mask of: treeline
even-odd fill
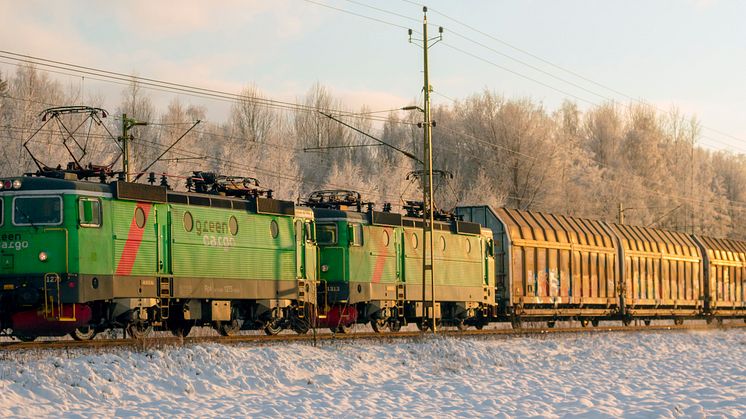
[[[674,110],[664,114],[639,102],[625,105],[608,103],[582,112],[573,102],[565,102],[558,110],[550,110],[534,100],[506,98],[489,90],[433,109],[433,164],[445,176],[436,176],[436,202],[443,210],[465,204],[484,204],[553,212],[616,222],[621,204],[626,223],[735,238],[746,239],[746,198],[746,162],[743,155],[705,149],[697,145],[701,135],[699,122]],[[422,199],[416,172],[420,164],[392,148],[375,145],[375,141],[322,115],[313,109],[346,111],[337,118],[394,146],[421,156],[422,148],[421,112],[396,112],[381,115],[368,109],[350,110],[326,88],[316,84],[290,108],[266,101],[255,87],[246,87],[225,121],[210,121],[207,110],[175,97],[165,109],[156,109],[148,92],[135,82],[123,89],[119,104],[102,126],[81,127],[78,132],[85,142],[86,158],[96,164],[111,163],[118,154],[116,143],[104,139],[121,131],[121,114],[150,124],[133,128],[131,171],[142,170],[198,120],[202,121],[150,170],[168,174],[172,186],[181,190],[192,170],[210,170],[226,174],[256,177],[279,197],[296,200],[317,189],[351,189],[360,191],[366,200],[399,206],[406,200]],[[47,107],[72,104],[102,106],[103,97],[82,98],[76,88],[67,88],[41,71],[27,65],[11,75],[0,75],[0,175],[9,176],[37,169],[21,145],[41,124],[39,113]],[[59,140],[59,127],[49,125],[35,136],[30,148],[47,165],[65,164],[69,160]]]

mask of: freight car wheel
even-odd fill
[[[402,326],[402,325],[401,321],[397,320],[390,320],[388,324],[388,326],[390,331],[395,333],[400,331]]]
[[[456,321],[456,326],[459,331],[465,331],[468,327],[463,319]]]
[[[386,331],[385,330],[387,324],[387,320],[385,319],[372,319],[370,322],[372,328],[374,332],[378,333],[382,333]]]
[[[511,321],[511,325],[513,329],[521,329],[522,327],[522,323],[521,319],[517,318],[513,318]]]
[[[37,336],[29,335],[14,335],[16,338],[23,342],[33,342],[35,339],[36,341]]]
[[[266,335],[276,335],[280,333],[283,329],[280,322],[276,319],[274,319],[266,322],[263,329]]]
[[[556,322],[554,321],[548,321],[547,323],[547,327],[550,328],[554,328],[556,324]]]
[[[422,331],[432,330],[432,326],[433,320],[431,319],[418,319],[416,323],[419,330]],[[435,325],[439,327],[441,325],[441,321],[437,319]]]
[[[218,321],[216,325],[216,329],[218,333],[222,336],[235,336],[240,330],[241,326],[237,318],[229,321]]]
[[[581,327],[585,327],[584,328],[588,326],[589,325],[589,321],[587,319],[583,319],[581,320],[580,321]]]
[[[678,318],[674,318],[674,324],[677,325],[683,325],[683,321],[684,322],[683,318],[680,318],[676,317]]]
[[[649,319],[645,319],[644,322],[645,326],[650,326],[651,324],[651,320]]]
[[[598,327],[599,323],[599,320],[597,319],[592,319],[591,321],[591,325],[594,327]]]
[[[178,337],[187,337],[189,334],[194,324],[191,322],[183,321],[185,322],[180,322],[173,325],[169,325],[169,329],[173,336]]]
[[[416,324],[417,328],[421,331],[427,331],[430,325],[430,321],[427,319],[418,319],[416,322]]]
[[[138,322],[131,323],[127,326],[126,330],[130,337],[140,340],[145,338],[151,334],[152,330],[152,326],[146,323],[138,321]]]
[[[79,341],[84,341],[93,339],[97,334],[96,330],[92,327],[89,326],[79,327],[69,334],[74,340]]]

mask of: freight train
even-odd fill
[[[301,333],[320,326],[342,334],[355,324],[370,324],[375,331],[396,330],[412,322],[423,330],[438,324],[480,328],[492,322],[510,322],[517,328],[527,321],[546,321],[550,327],[560,320],[576,320],[587,326],[603,320],[632,321],[703,319],[746,318],[746,243],[742,242],[535,212],[484,207],[458,207],[454,214],[439,214],[434,225],[433,286],[423,281],[422,203],[408,202],[405,214],[393,213],[388,205],[379,210],[352,191],[318,191],[301,204],[275,199],[253,179],[196,172],[188,179],[186,192],[173,192],[165,181],[161,186],[119,181],[82,181],[76,171],[53,170],[40,174],[0,179],[0,325],[3,334],[23,340],[70,334],[74,339],[90,339],[106,329],[123,328],[131,337],[144,338],[155,328],[185,337],[195,325],[211,327],[223,336],[256,329],[272,335],[286,329]]]

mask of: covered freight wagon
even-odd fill
[[[522,320],[547,320],[551,327],[556,319],[577,319],[586,324],[589,317],[596,325],[599,318],[615,316],[620,309],[617,288],[617,254],[614,235],[606,224],[599,221],[521,210],[502,208],[494,210],[486,206],[458,207],[456,212],[466,220],[480,223],[493,230],[496,246],[497,302],[502,317],[511,319],[514,326],[520,326]]]
[[[746,316],[746,242],[702,236],[695,237],[702,250],[702,253],[706,260],[705,269],[705,302],[707,310],[710,316],[727,317]]]
[[[625,322],[634,318],[673,318],[677,324],[682,323],[684,318],[701,315],[704,310],[704,279],[702,254],[693,237],[688,234],[643,227],[613,224],[612,227],[619,240],[622,284],[622,303]]]

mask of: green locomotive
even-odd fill
[[[132,336],[143,337],[155,326],[185,336],[194,325],[210,325],[226,336],[242,329],[262,329],[273,334],[287,327],[302,333],[309,329],[309,305],[314,303],[317,268],[313,212],[289,202],[263,197],[248,179],[219,177],[209,173],[195,173],[195,192],[178,193],[165,187],[124,182],[101,183],[81,181],[60,171],[57,178],[29,177],[2,179],[0,234],[1,328],[11,335],[28,341],[38,336],[71,333],[75,339],[87,339],[106,329],[123,326]]]
[[[363,203],[358,193],[351,191],[317,191],[310,196],[305,205],[313,208],[320,256],[319,315],[325,317],[332,330],[344,332],[354,323],[370,323],[374,330],[380,332],[387,327],[396,332],[404,323],[415,322],[422,330],[429,325],[423,318],[423,249],[421,213],[417,214],[416,207],[410,204],[407,215],[374,211],[372,204]],[[434,224],[435,318],[460,328],[472,325],[480,328],[487,323],[495,308],[494,283],[494,263],[492,233],[478,224],[459,221],[455,219],[441,219]],[[429,282],[425,288],[425,319],[433,317],[431,288]]]

